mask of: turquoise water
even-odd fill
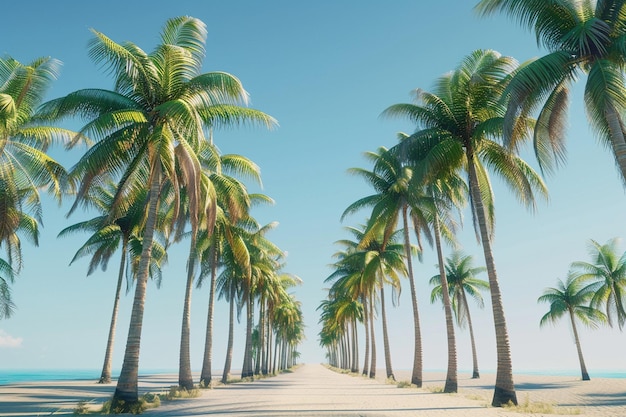
[[[98,381],[102,370],[88,369],[63,370],[0,370],[0,385],[28,382],[63,380],[91,380]],[[552,376],[580,376],[580,371],[564,371],[560,370],[550,371],[542,371],[526,370],[514,372],[518,374]],[[591,378],[626,378],[626,372],[604,371],[590,371]],[[140,371],[144,375],[167,374],[177,374],[177,370],[154,369],[150,370]],[[113,378],[119,376],[119,371],[113,371]],[[489,374],[489,371],[484,372]]]
[[[97,381],[101,374],[101,370],[89,369],[62,370],[56,369],[44,370],[22,369],[11,369],[7,370],[0,370],[0,385],[28,382],[63,380],[92,380]],[[141,374],[148,374],[152,375],[156,374],[177,373],[177,370],[151,370],[141,371]],[[116,378],[119,374],[119,370],[112,373],[113,378]]]

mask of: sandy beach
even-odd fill
[[[459,374],[459,394],[443,394],[435,392],[442,387],[444,374],[424,373],[424,387],[420,389],[397,387],[384,381],[385,373],[379,372],[376,380],[333,372],[318,364],[308,364],[300,367],[293,372],[252,382],[218,386],[211,390],[203,390],[201,397],[183,400],[164,401],[159,408],[146,411],[145,416],[201,416],[205,415],[240,416],[366,416],[370,417],[405,416],[537,416],[549,414],[518,413],[505,409],[489,407],[493,390],[494,374],[486,374],[476,381],[463,374]],[[558,415],[609,416],[626,416],[626,379],[608,379],[598,378],[584,382],[572,377],[525,375],[515,375],[518,401],[551,403]],[[86,401],[95,406],[110,398],[116,385],[98,385],[93,380],[25,383],[0,386],[0,416],[26,416],[71,415],[79,401]],[[139,389],[143,392],[163,392],[176,383],[176,375],[141,376]],[[401,371],[396,374],[396,380],[408,380],[410,372]]]

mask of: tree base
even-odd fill
[[[514,405],[518,405],[516,394],[514,390],[506,390],[496,386],[494,392],[494,396],[492,402],[492,406],[497,407],[501,407],[510,403]]]
[[[479,372],[476,370],[474,370],[472,375],[472,379],[479,379],[480,377]]]
[[[457,381],[454,381],[450,379],[447,379],[444,388],[443,392],[446,393],[457,393],[458,391],[458,385]]]

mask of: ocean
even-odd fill
[[[0,370],[0,385],[3,385],[28,382],[65,380],[91,380],[98,381],[102,370],[88,369],[82,369],[66,370],[56,369],[40,370],[26,369],[18,370],[10,369],[8,370]],[[580,376],[580,370],[553,370],[547,371],[527,370],[514,371],[514,374],[538,375],[553,376]],[[626,372],[606,371],[597,371],[589,370],[590,378],[626,378]],[[146,375],[171,374],[177,374],[179,370],[152,369],[154,370],[142,370],[139,374]],[[112,377],[115,378],[119,375],[119,370],[112,373]],[[426,370],[423,372],[446,372],[441,370],[434,371]],[[459,370],[459,373],[470,373],[469,371],[465,371]],[[481,371],[481,373],[493,373],[493,371]]]
[[[25,369],[14,369],[0,370],[0,385],[4,385],[18,383],[44,381],[73,380],[92,380],[97,381],[101,374],[101,369],[49,369],[45,370]],[[161,369],[157,370],[142,370],[140,374],[145,375],[168,374],[177,374],[178,370],[166,370]],[[119,374],[119,370],[112,372],[112,377],[116,379]]]

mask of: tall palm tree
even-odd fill
[[[538,302],[545,302],[550,304],[550,310],[540,319],[540,325],[543,326],[548,323],[556,323],[556,321],[565,315],[569,315],[578,355],[581,371],[583,381],[590,380],[586,367],[583,356],[575,319],[577,318],[584,324],[596,328],[598,323],[606,322],[606,316],[600,311],[588,305],[589,301],[593,295],[589,288],[585,287],[582,279],[570,273],[567,278],[566,283],[558,279],[557,288],[548,288],[544,290],[544,294],[538,298]]]
[[[47,117],[59,118],[76,115],[84,117],[87,121],[81,132],[95,141],[95,145],[82,157],[72,171],[72,175],[81,181],[76,202],[81,201],[95,179],[104,174],[109,174],[118,180],[117,193],[110,215],[115,216],[131,187],[141,184],[148,187],[149,195],[142,238],[143,250],[137,276],[133,306],[124,360],[113,401],[126,409],[138,402],[138,380],[139,354],[149,263],[156,223],[161,189],[166,182],[170,182],[176,201],[180,201],[179,189],[185,189],[189,200],[189,210],[192,233],[196,233],[201,201],[201,168],[197,155],[200,143],[206,140],[205,130],[210,127],[250,121],[268,126],[274,125],[275,121],[264,113],[241,107],[246,101],[247,95],[240,82],[232,75],[220,72],[201,73],[206,41],[206,27],[200,20],[186,16],[168,19],[161,33],[161,41],[150,55],[131,42],[119,44],[96,30],[89,46],[89,55],[98,63],[107,65],[115,80],[115,89],[111,91],[92,89],[80,90],[45,104],[43,110]]]
[[[564,142],[567,110],[570,86],[583,74],[587,74],[584,97],[587,115],[598,137],[611,148],[624,181],[626,181],[626,144],[623,114],[626,109],[626,87],[623,81],[626,50],[623,46],[626,35],[624,16],[626,5],[623,1],[571,0],[545,1],[523,0],[481,0],[475,8],[482,16],[501,12],[516,20],[525,27],[535,32],[537,43],[548,51],[546,55],[524,65],[511,83],[507,93],[510,97],[508,109],[505,118],[505,137],[514,147],[526,134],[517,121],[540,107],[538,119],[534,131],[534,148],[542,167],[551,169],[564,158]]]
[[[110,181],[104,181],[101,185],[94,187],[92,193],[86,203],[101,214],[89,220],[77,223],[64,229],[57,236],[64,237],[70,234],[84,231],[92,233],[88,239],[78,250],[69,264],[85,256],[91,256],[87,273],[88,277],[100,266],[104,272],[106,270],[110,259],[121,245],[121,256],[117,281],[104,361],[99,383],[103,384],[111,382],[112,359],[121,290],[125,274],[130,241],[137,236],[137,228],[141,222],[143,207],[147,194],[140,189],[135,190],[140,194],[133,195],[128,197],[130,209],[123,217],[116,219],[109,219],[108,211],[115,194],[115,184]]]
[[[612,327],[616,320],[621,331],[626,321],[626,253],[620,254],[618,250],[619,239],[613,238],[603,245],[593,240],[589,240],[589,252],[592,262],[577,261],[571,264],[571,271],[577,278],[587,282],[585,289],[593,293],[591,300],[591,306],[595,308],[601,307],[605,310],[608,323]]]
[[[46,153],[51,144],[58,142],[67,142],[75,133],[61,128],[44,125],[35,112],[53,81],[57,78],[60,65],[60,61],[50,58],[39,58],[25,65],[10,57],[0,58],[0,245],[4,245],[6,256],[0,288],[1,298],[3,302],[2,317],[9,318],[15,307],[11,299],[10,284],[21,270],[21,248],[16,231],[29,229],[28,234],[33,237],[33,243],[37,244],[37,228],[42,219],[42,208],[40,190],[46,190],[60,202],[63,193],[70,190],[67,173],[64,168]]]
[[[426,228],[425,212],[433,208],[430,199],[416,191],[411,185],[413,177],[413,169],[394,153],[390,152],[385,147],[380,147],[377,152],[366,152],[364,156],[374,163],[374,169],[370,171],[359,168],[351,168],[348,172],[361,177],[375,189],[376,193],[358,200],[350,205],[342,215],[342,219],[348,215],[366,207],[372,210],[367,230],[365,235],[368,240],[375,229],[384,223],[383,245],[387,242],[392,233],[396,232],[400,213],[402,217],[405,256],[410,289],[413,312],[413,326],[414,344],[411,383],[421,388],[423,367],[422,360],[422,346],[418,302],[414,279],[412,258],[414,253],[411,244],[409,233],[409,218],[413,224],[421,251],[421,239],[422,232],[431,241],[430,229]]]
[[[460,327],[467,325],[469,329],[472,353],[473,367],[472,378],[479,378],[480,376],[478,365],[477,354],[472,322],[467,297],[468,294],[476,301],[480,308],[484,307],[484,302],[480,291],[489,289],[489,282],[475,278],[478,273],[486,271],[484,267],[472,267],[473,260],[470,255],[464,255],[459,251],[455,251],[446,260],[445,268],[452,308],[455,314],[457,325]],[[438,299],[442,299],[441,274],[433,276],[430,280],[430,284],[434,286],[431,293],[431,303]]]
[[[473,220],[483,248],[489,278],[498,357],[496,381],[492,405],[498,406],[517,401],[513,379],[509,340],[500,288],[491,246],[494,218],[494,202],[487,167],[492,167],[515,193],[516,197],[529,207],[534,208],[535,194],[548,195],[545,185],[537,173],[520,158],[494,140],[500,136],[506,106],[501,97],[512,73],[517,67],[515,60],[490,50],[477,50],[464,58],[456,69],[438,79],[433,93],[417,90],[417,104],[397,104],[386,109],[382,115],[406,117],[419,124],[418,130],[403,142],[404,151],[408,156],[417,153],[422,157],[424,149],[428,149],[428,157],[422,161],[433,171],[463,169],[467,174]]]

